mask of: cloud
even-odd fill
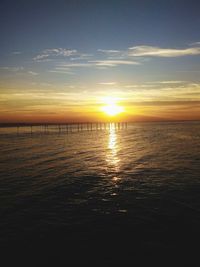
[[[9,71],[16,72],[24,70],[24,67],[0,67],[1,70]]]
[[[200,108],[200,101],[198,100],[189,100],[185,99],[187,100],[148,100],[150,101],[146,100],[141,102],[132,101],[128,102],[125,103],[129,105],[140,106],[180,106],[184,105],[189,106],[199,106]]]
[[[93,58],[93,54],[89,54],[83,53],[81,54],[80,54],[75,57],[71,57],[70,59],[71,61],[82,60],[86,60],[91,58],[92,56]]]
[[[73,49],[74,50],[68,49],[60,48],[57,48],[53,49],[47,49],[43,51],[47,54],[58,56],[61,55],[67,57],[71,56],[72,55],[77,54],[77,50]]]
[[[121,51],[119,50],[109,50],[99,49],[96,51],[101,52],[107,54],[112,54],[121,53]]]
[[[22,54],[22,52],[18,51],[13,51],[12,54],[17,55]]]
[[[194,45],[200,45],[200,42],[196,42],[189,44],[193,46]]]
[[[99,67],[97,68],[105,67],[103,68],[111,67],[115,67],[121,65],[136,65],[140,64],[139,62],[127,60],[94,60],[92,61],[88,61],[84,63],[70,63],[62,64],[56,67],[57,70],[64,70],[66,67],[67,69],[71,68],[94,67]]]
[[[131,88],[129,89],[133,88],[137,89],[142,88],[154,88],[155,86],[154,85],[140,84],[130,84],[128,85],[124,85],[124,88]]]
[[[180,81],[176,80],[172,81],[174,80],[171,80],[167,81],[159,81],[149,82],[147,83],[158,84],[179,84],[186,83],[186,81]]]
[[[184,98],[189,100],[190,99],[194,100],[198,98],[200,101],[200,84],[195,84],[190,82],[176,83],[170,83],[154,82],[156,83],[148,82],[144,82],[146,83],[132,84],[125,84],[120,86],[124,91],[127,94],[132,93],[135,100],[138,96],[139,99],[150,99],[154,98],[156,99],[160,98],[164,100],[177,98],[182,100]]]
[[[135,61],[125,60],[97,60],[93,61],[89,61],[90,63],[94,63],[96,66],[109,67],[114,67],[120,65],[139,65],[140,63]]]
[[[67,57],[73,56],[78,54],[77,51],[78,50],[72,49],[58,48],[55,48],[51,49],[46,49],[44,50],[39,54],[32,59],[36,61],[41,61],[48,58],[52,57],[56,57],[60,56]]]
[[[70,63],[62,64],[55,68],[59,70],[60,69],[72,68],[75,67],[73,68],[82,67],[90,67],[95,65],[91,63],[87,63],[88,62],[84,63]]]
[[[38,55],[32,59],[36,60],[34,61],[39,61],[45,59],[49,57],[49,54],[41,54],[39,55]]]
[[[113,86],[111,85],[116,85],[116,82],[100,82],[99,85],[110,85]]]
[[[178,57],[192,55],[200,55],[200,47],[196,47],[181,49],[166,48],[162,48],[154,46],[142,45],[143,46],[138,46],[130,47],[129,50],[129,56],[139,57],[143,56],[156,57]]]
[[[28,73],[34,76],[38,75],[38,73],[32,71],[28,71]]]
[[[63,70],[49,70],[48,72],[52,73],[65,74],[73,75],[76,73],[68,71],[66,70],[67,71]]]

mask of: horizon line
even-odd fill
[[[162,123],[160,122],[165,123],[173,122],[171,123],[182,122],[200,122],[200,119],[180,119],[176,120],[168,119],[170,120],[165,119],[167,120],[152,120],[130,121],[92,121],[68,122],[32,122],[34,123],[26,122],[0,122],[0,126],[1,128],[6,127],[20,127],[33,126],[52,125],[69,125],[86,124],[95,124],[100,123],[102,124],[107,123],[105,124],[114,123]]]

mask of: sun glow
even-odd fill
[[[118,105],[117,102],[118,99],[113,97],[108,97],[104,99],[104,103],[107,104],[100,109],[109,116],[115,116],[123,112],[124,112],[124,108],[123,107]]]

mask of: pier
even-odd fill
[[[15,126],[13,126],[17,128],[17,133],[21,133],[20,129],[26,129],[25,133],[26,132],[32,134],[36,132],[45,133],[56,133],[54,132],[61,133],[70,133],[74,132],[93,131],[109,130],[112,129],[119,130],[123,130],[128,128],[128,122],[80,122],[78,123],[64,123],[56,124],[52,123],[34,124],[19,124]],[[10,127],[12,126],[8,126],[6,127]]]

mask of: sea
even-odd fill
[[[112,123],[107,128],[87,129],[89,128],[77,129],[72,127],[70,131],[53,125],[44,129],[39,126],[29,127],[16,127],[0,128],[0,252],[5,259],[3,266],[27,265],[44,266],[100,266],[200,266],[200,121],[192,122],[165,122],[131,123],[126,127],[121,128]]]

